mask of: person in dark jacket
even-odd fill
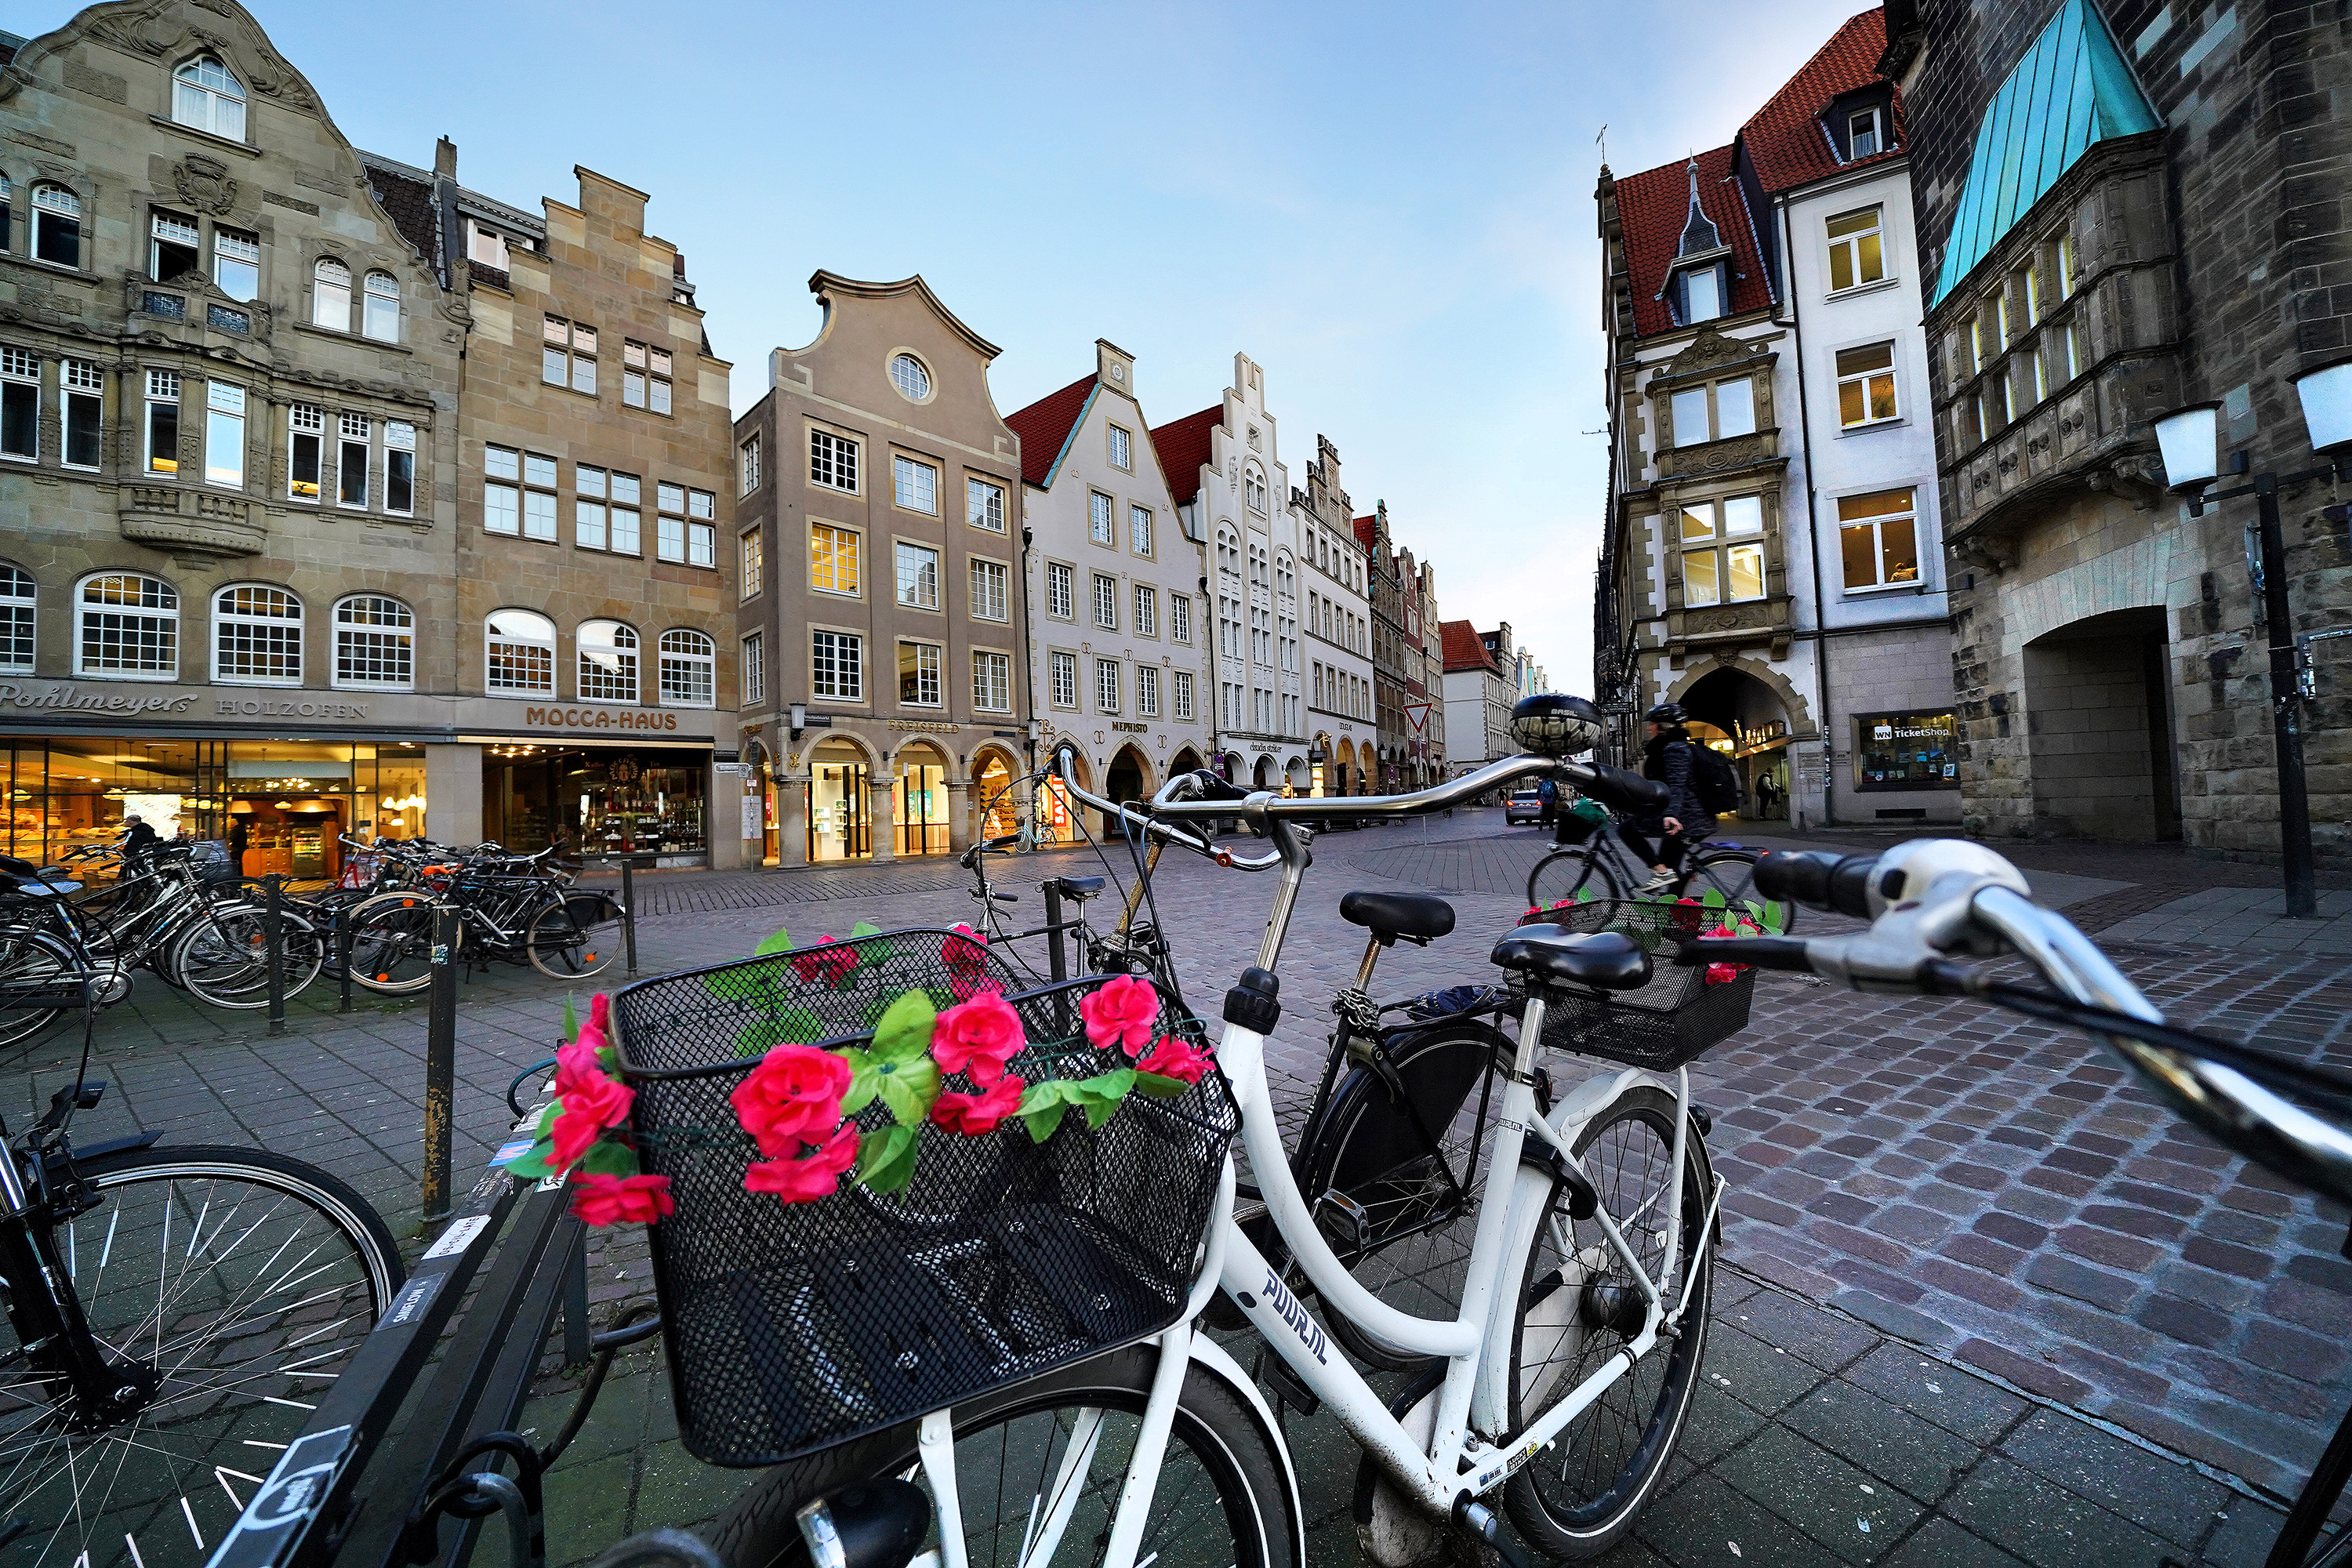
[[[1639,896],[1654,896],[1671,889],[1686,850],[1712,834],[1716,819],[1698,801],[1694,780],[1696,745],[1685,727],[1687,714],[1679,704],[1666,703],[1654,708],[1644,716],[1651,736],[1643,749],[1642,770],[1644,776],[1666,785],[1668,799],[1659,810],[1632,816],[1620,827],[1621,839],[1651,867],[1651,879],[1633,890]]]
[[[124,833],[120,847],[125,860],[143,860],[150,857],[162,842],[160,834],[139,815],[128,815],[123,819]]]

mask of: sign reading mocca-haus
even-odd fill
[[[528,707],[525,710],[526,724],[580,729],[625,729],[674,731],[678,728],[677,713],[659,710],[557,708]]]

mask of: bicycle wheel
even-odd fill
[[[352,913],[350,972],[357,984],[385,994],[411,994],[430,984],[434,910],[431,900],[420,894],[391,893],[362,904]]]
[[[18,926],[0,928],[0,1047],[28,1039],[53,1022],[64,1011],[63,995],[83,970],[69,946],[47,933]]]
[[[103,1200],[52,1237],[95,1338],[129,1364],[125,1380],[144,1390],[133,1415],[94,1415],[45,1382],[9,1323],[0,1322],[0,1516],[30,1525],[6,1550],[10,1563],[80,1568],[200,1568],[366,1336],[404,1277],[395,1242],[373,1210],[343,1183],[300,1163],[257,1150],[193,1146],[103,1155],[80,1166]]]
[[[1769,900],[1756,891],[1754,885],[1755,869],[1761,858],[1759,852],[1743,848],[1727,848],[1710,852],[1701,849],[1685,868],[1680,896],[1705,898],[1711,893],[1720,896],[1727,910],[1750,912],[1766,928],[1784,934],[1791,930],[1800,907],[1791,900]]]
[[[525,949],[532,967],[556,980],[572,980],[594,976],[610,966],[623,941],[618,904],[599,893],[570,894],[547,904],[532,919],[526,931]]]
[[[1076,1568],[1102,1562],[1158,1354],[1150,1347],[1132,1347],[954,1409],[957,1482],[968,1560],[974,1568]],[[1279,1447],[1280,1440],[1234,1393],[1195,1365],[1185,1381],[1136,1563],[1168,1568],[1298,1568],[1298,1521]],[[902,1476],[922,1484],[913,1425],[774,1469],[745,1493],[709,1533],[710,1545],[729,1568],[772,1568],[806,1553],[793,1514],[804,1503],[858,1482]],[[929,1542],[939,1541],[936,1508]]]
[[[269,960],[267,910],[248,905],[226,905],[212,910],[212,918],[194,921],[172,947],[163,964],[167,975],[207,1005],[232,1009],[259,1008],[268,1005]],[[314,926],[299,914],[281,912],[278,966],[284,997],[294,997],[318,976],[326,960],[325,942]]]
[[[1698,1262],[1678,1335],[1664,1339],[1559,1433],[1551,1447],[1513,1478],[1505,1493],[1511,1518],[1529,1544],[1552,1556],[1581,1560],[1606,1552],[1629,1531],[1664,1477],[1696,1388],[1711,1311],[1712,1252]],[[1594,1218],[1578,1222],[1567,1210],[1565,1188],[1557,1184],[1529,1254],[1519,1294],[1512,1370],[1510,1430],[1519,1431],[1618,1355],[1639,1332],[1643,1298]],[[1679,1299],[1702,1237],[1711,1182],[1697,1129],[1690,1127],[1682,1174],[1679,1266],[1663,1279],[1676,1108],[1674,1096],[1653,1086],[1632,1088],[1587,1123],[1572,1145],[1619,1231],[1669,1304]]]
[[[1328,1239],[1359,1281],[1389,1303],[1417,1316],[1450,1319],[1458,1310],[1478,1219],[1477,1185],[1469,1165],[1480,1136],[1482,1110],[1490,1121],[1503,1088],[1495,1037],[1482,1030],[1442,1026],[1424,1032],[1396,1031],[1390,1036],[1389,1058],[1404,1096],[1397,1098],[1383,1075],[1368,1067],[1354,1067],[1336,1084],[1321,1119],[1300,1138],[1300,1191],[1318,1210]],[[1418,1366],[1426,1356],[1387,1344],[1336,1311],[1326,1316],[1334,1336],[1358,1358],[1390,1370]],[[1357,1206],[1357,1216],[1324,1198],[1334,1191]],[[1430,1152],[1430,1137],[1437,1139],[1439,1156]]]
[[[1540,860],[1530,873],[1527,890],[1529,906],[1547,910],[1566,900],[1571,907],[1557,913],[1556,923],[1575,931],[1598,931],[1612,920],[1626,894],[1603,849],[1598,843],[1562,849]]]

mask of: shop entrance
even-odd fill
[[[982,753],[975,773],[975,791],[982,817],[980,836],[990,838],[1012,836],[1019,831],[1018,804],[1012,788],[1012,770],[1004,754],[993,751]]]
[[[899,857],[947,854],[950,842],[945,758],[927,744],[911,745],[899,754],[898,775],[893,788],[894,846]]]
[[[652,855],[664,868],[707,863],[706,802],[709,752],[680,749],[548,748],[518,743],[490,747],[485,752],[484,831],[491,840],[517,852],[532,852],[559,842],[586,855]]]
[[[1043,845],[1076,844],[1084,836],[1084,826],[1076,814],[1074,803],[1057,773],[1044,780],[1037,790],[1034,815],[1034,830],[1037,842]],[[1091,789],[1094,784],[1086,757],[1071,752],[1071,771],[1081,787]]]
[[[863,755],[851,742],[835,737],[821,742],[812,756],[807,811],[807,837],[812,863],[872,858],[868,770]]]
[[[1788,816],[1787,714],[1769,687],[1743,671],[1719,667],[1702,677],[1679,700],[1691,717],[1686,726],[1694,738],[1731,757],[1741,784],[1743,818],[1784,818]]]

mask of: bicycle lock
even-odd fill
[[[425,1073],[421,1191],[423,1216],[428,1223],[445,1218],[450,1214],[454,1085],[454,1063],[457,995],[457,970],[461,928],[458,910],[436,900],[432,911],[431,981]]]

